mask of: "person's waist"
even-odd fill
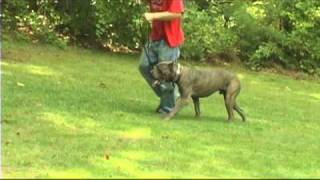
[[[165,44],[163,43],[167,44],[167,42],[165,38],[161,38],[159,39],[150,39],[150,43],[154,44],[155,45],[156,45]]]

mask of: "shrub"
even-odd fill
[[[201,11],[196,3],[189,3],[187,11],[184,16],[184,29],[186,37],[186,40],[183,46],[183,57],[187,59],[201,60],[205,60],[212,56],[218,55],[220,54],[235,53],[236,49],[234,47],[237,40],[237,36],[229,29],[225,27],[225,22],[223,16],[217,14],[212,17],[214,9],[211,9],[211,14],[209,13],[210,9],[207,11]]]

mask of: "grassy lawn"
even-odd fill
[[[180,177],[199,178],[209,177],[232,178],[254,177],[259,178],[305,178],[320,177],[320,83],[315,81],[297,80],[275,74],[250,72],[239,68],[231,68],[241,77],[243,89],[238,98],[239,104],[247,114],[247,122],[242,124],[239,115],[234,123],[226,123],[227,115],[221,95],[217,94],[201,100],[202,116],[199,120],[194,119],[193,105],[189,105],[169,122],[163,122],[160,115],[153,112],[159,101],[138,72],[138,56],[118,55],[75,48],[62,50],[42,45],[32,45],[20,42],[6,40],[3,45],[2,74],[2,111],[1,115],[2,141],[2,169],[4,178],[16,178],[20,177],[37,178],[117,178],[140,177],[176,178]]]

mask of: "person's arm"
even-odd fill
[[[160,20],[165,21],[169,21],[174,19],[179,18],[182,16],[182,13],[176,13],[170,12],[164,11],[166,12],[150,12],[144,13],[144,17],[147,21]]]

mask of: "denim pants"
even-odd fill
[[[161,40],[159,41],[152,41],[146,44],[141,56],[139,65],[139,69],[142,75],[149,85],[160,99],[160,103],[159,107],[166,112],[170,112],[175,105],[176,98],[179,97],[178,86],[171,82],[162,82],[158,87],[153,87],[152,84],[155,80],[152,75],[151,71],[154,65],[158,64],[159,62],[168,61],[172,61],[176,62],[180,55],[180,47],[170,48],[165,40]]]

